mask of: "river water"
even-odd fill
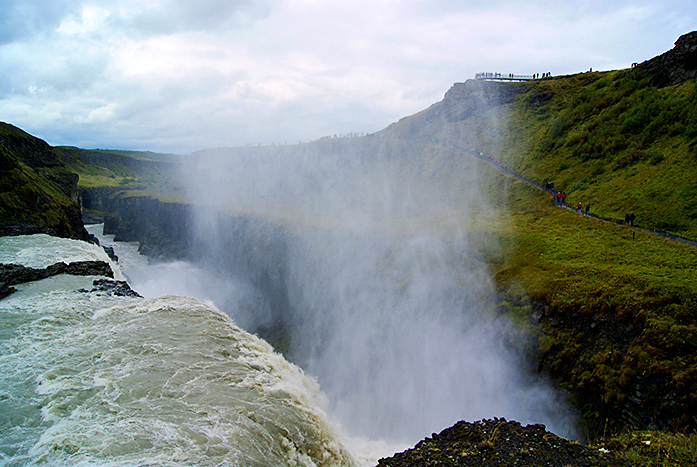
[[[180,296],[149,298],[120,297],[93,290],[93,277],[62,276],[16,286],[17,292],[0,301],[0,466],[48,465],[259,465],[372,465],[378,453],[362,453],[367,445],[349,452],[345,446],[358,443],[345,438],[327,413],[328,402],[315,380],[273,350],[269,344],[237,327],[228,316],[210,304]],[[0,238],[0,262],[44,267],[56,261],[109,260],[99,247],[76,241],[35,235]],[[138,277],[138,268],[147,264],[124,244],[118,249],[126,266]],[[119,266],[112,262],[117,278],[123,278]]]

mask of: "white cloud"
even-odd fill
[[[9,15],[0,20],[0,118],[47,139],[50,143],[188,152],[202,147],[309,140],[333,133],[374,132],[441,99],[453,82],[466,80],[479,71],[529,73],[550,71],[556,74],[625,67],[662,53],[696,21],[697,7],[681,2],[607,1],[453,2],[442,0],[267,1],[77,0],[41,10],[45,2],[9,2]]]

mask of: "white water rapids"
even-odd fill
[[[316,383],[260,339],[238,328],[228,317],[212,306],[186,297],[135,298],[119,297],[91,290],[93,277],[59,276],[16,286],[17,292],[0,301],[0,466],[48,465],[168,465],[303,465],[357,465],[376,460],[352,456],[343,446],[342,437],[326,413],[327,402]],[[43,267],[55,261],[109,260],[99,247],[76,241],[35,235],[0,238],[0,262]],[[120,276],[119,267],[111,264]]]

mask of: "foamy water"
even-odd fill
[[[227,315],[194,299],[182,297],[137,298],[117,297],[91,290],[93,277],[60,276],[16,286],[20,290],[0,301],[0,465],[39,465],[371,465],[377,460],[373,448],[394,451],[377,443],[345,440],[327,413],[327,400],[316,383],[262,340],[237,327]],[[78,261],[102,256],[93,246],[38,236],[0,238],[2,261],[37,265],[49,261],[44,244],[58,257]],[[345,442],[352,442],[358,455],[354,456],[344,446]]]

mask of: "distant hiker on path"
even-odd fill
[[[582,203],[579,201],[577,204],[576,208],[579,213],[583,212],[582,211]]]
[[[590,204],[592,203],[588,202],[585,209],[585,215],[588,216],[589,214]]]
[[[633,212],[629,214],[626,214],[625,217],[625,221],[626,225],[633,227],[633,223],[636,217],[634,213]]]

